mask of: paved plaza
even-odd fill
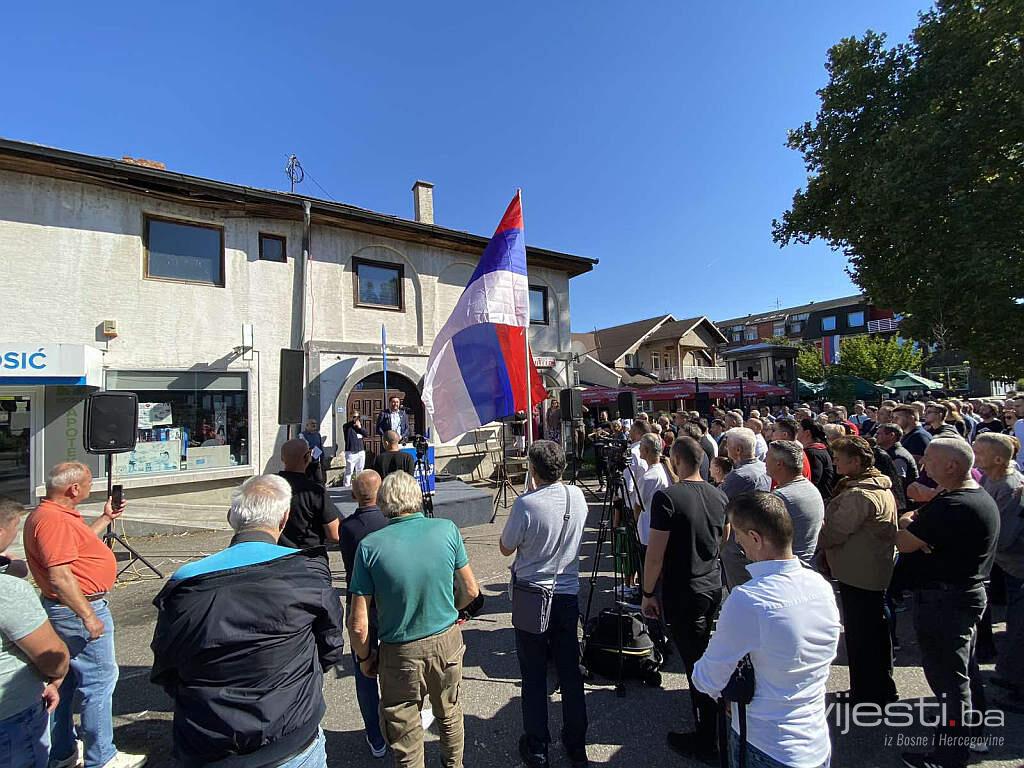
[[[466,712],[466,768],[487,768],[518,765],[517,742],[520,731],[518,668],[507,592],[509,560],[498,552],[498,539],[506,514],[500,511],[496,523],[462,530],[472,564],[487,599],[483,614],[463,626],[467,648],[462,694]],[[149,679],[155,611],[151,601],[165,581],[143,576],[141,568],[137,577],[131,569],[116,588],[110,601],[115,618],[120,679],[114,698],[116,743],[125,751],[147,753],[152,768],[171,766],[171,701]],[[665,747],[665,733],[671,729],[688,730],[692,723],[686,683],[678,657],[670,656],[665,664],[662,689],[648,688],[629,680],[625,697],[618,697],[610,684],[598,679],[587,684],[590,754],[593,764],[633,768],[690,765]],[[327,716],[324,721],[329,765],[359,767],[391,764],[371,759],[362,734],[350,661],[338,676],[331,672],[326,679]],[[845,734],[833,733],[833,766],[855,768],[900,765],[898,741],[926,736],[923,728],[883,728],[856,728]],[[221,549],[229,542],[229,532],[210,532],[137,538],[131,542],[168,574],[187,561]],[[909,610],[898,615],[903,648],[897,655],[897,681],[902,701],[930,695],[917,660]],[[1007,714],[1005,726],[990,733],[997,743],[977,766],[1018,768],[1024,755],[1024,716]],[[600,506],[593,503],[581,560],[584,600],[593,563]],[[612,560],[606,548],[596,586],[597,604],[610,602]],[[842,654],[833,668],[828,689],[836,691],[849,687]],[[336,551],[330,556],[336,586],[344,587],[344,572]],[[557,692],[552,697],[551,728],[556,738],[561,726]],[[439,754],[434,733],[428,737],[427,765],[435,764]],[[552,765],[569,765],[559,746],[551,748]],[[997,625],[997,643],[1003,628]]]

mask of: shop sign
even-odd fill
[[[55,384],[101,386],[102,354],[98,349],[83,344],[31,344],[8,342],[0,342],[0,385],[14,379],[21,383]]]

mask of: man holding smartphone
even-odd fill
[[[77,462],[64,462],[52,468],[46,478],[46,496],[27,519],[24,528],[24,547],[29,568],[43,596],[43,606],[52,625],[70,652],[70,670],[60,688],[60,703],[53,714],[50,768],[71,768],[79,762],[72,711],[76,692],[81,696],[81,724],[77,732],[84,738],[84,768],[133,768],[144,765],[147,757],[118,752],[113,742],[112,696],[118,677],[113,638],[113,622],[106,598],[116,579],[116,558],[100,538],[105,528],[124,512],[123,500],[116,508],[108,498],[100,517],[87,524],[76,507],[90,497],[93,479],[89,467]]]

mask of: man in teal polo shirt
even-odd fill
[[[457,622],[458,610],[469,605],[480,593],[459,530],[450,520],[427,518],[422,514],[422,494],[416,479],[401,470],[386,476],[378,497],[378,505],[389,521],[388,526],[365,537],[358,547],[349,592],[353,595],[350,634],[354,651],[366,676],[379,674],[385,734],[399,768],[421,768],[424,764],[423,734],[420,712],[425,689],[438,724],[444,768],[462,768],[464,743],[463,714],[459,693],[465,648]],[[369,646],[369,610],[371,599],[376,606],[380,644],[377,658]]]

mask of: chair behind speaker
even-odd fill
[[[132,451],[136,446],[138,426],[138,399],[136,394],[131,392],[97,392],[87,397],[85,404],[85,426],[83,434],[84,449],[93,454],[112,454]]]

